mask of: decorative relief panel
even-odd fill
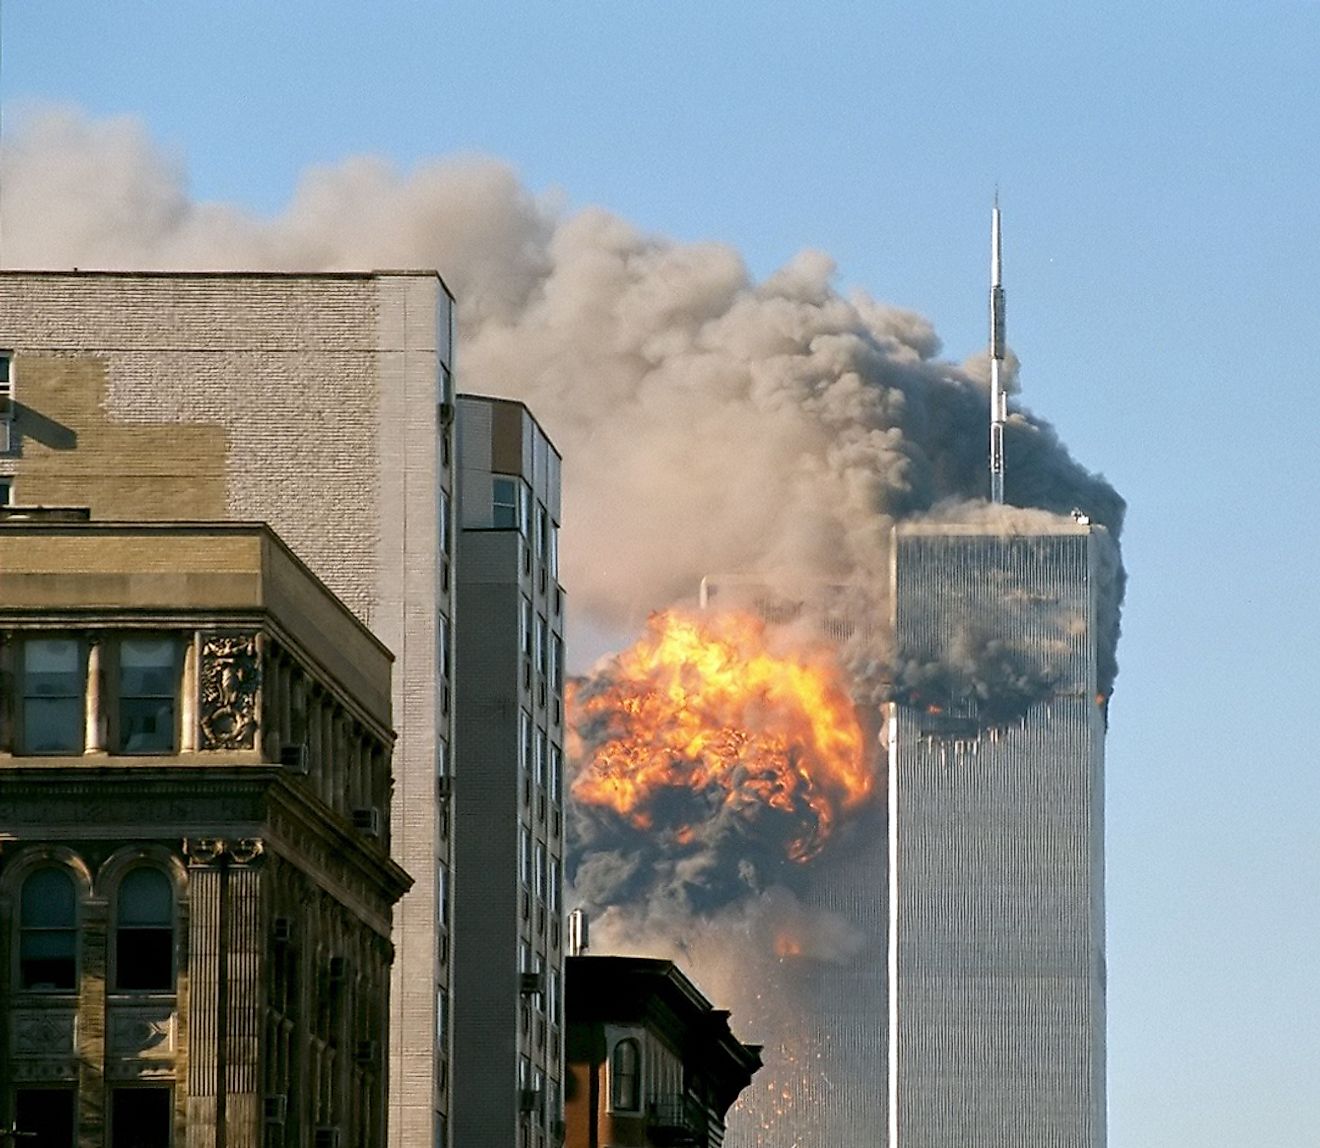
[[[76,1050],[76,1011],[42,1009],[38,1010],[15,1010],[11,1015],[12,1054],[16,1057],[66,1057],[74,1055]]]
[[[254,747],[257,722],[256,703],[261,681],[260,655],[256,636],[211,634],[204,637],[201,649],[198,679],[202,744],[203,749],[249,749]]]
[[[122,1008],[112,1006],[108,1035],[108,1052],[122,1056],[168,1056],[176,1051],[176,1021],[174,1009],[168,1006]]]

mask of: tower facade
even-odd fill
[[[452,297],[436,272],[293,273],[111,273],[2,271],[0,285],[0,486],[15,506],[84,506],[98,520],[237,520],[266,522],[393,654],[392,711],[395,731],[392,855],[415,880],[394,913],[390,1125],[391,1144],[447,1146],[449,1043],[437,1039],[437,1020],[448,1010],[450,925],[439,913],[451,858],[441,785],[452,735],[452,472]]]
[[[889,1043],[888,1070],[889,1148],[1021,1148],[1100,1148],[1105,1139],[1105,985],[1103,867],[1103,777],[1105,714],[1097,655],[1107,634],[1109,536],[1100,526],[1068,522],[1027,533],[957,526],[900,526],[894,533],[891,571],[896,642],[908,678],[888,714]]]
[[[467,1148],[557,1148],[562,1134],[564,935],[562,914],[564,690],[564,594],[558,579],[558,530],[560,518],[560,457],[543,430],[522,403],[464,395],[458,399],[459,505],[457,735],[454,779],[456,884],[454,915],[462,934],[455,952],[454,1037],[460,1052],[452,1085],[455,1143]]]

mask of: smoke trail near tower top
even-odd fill
[[[525,189],[508,167],[489,159],[441,160],[402,175],[380,160],[360,158],[308,172],[286,212],[269,219],[188,198],[184,174],[132,120],[95,121],[64,111],[32,117],[4,143],[5,263],[12,267],[317,270],[412,266],[439,267],[460,303],[459,383],[462,389],[524,399],[565,455],[564,577],[577,618],[620,632],[637,631],[651,612],[691,596],[704,573],[755,572],[782,584],[875,579],[892,522],[985,496],[988,370],[983,357],[959,365],[939,359],[940,343],[927,319],[858,294],[845,298],[832,287],[833,262],[808,251],[762,282],[753,281],[735,250],[720,244],[681,244],[647,235],[603,209],[560,212]],[[1124,503],[1109,485],[1076,463],[1048,424],[1020,409],[1007,423],[1008,502],[1064,515],[1077,506],[1118,534]]]

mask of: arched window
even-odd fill
[[[115,956],[115,987],[120,990],[171,991],[174,985],[174,908],[172,887],[167,877],[159,870],[147,867],[130,869],[119,884],[117,900]]]
[[[611,1061],[611,1107],[617,1111],[638,1111],[641,1107],[641,1095],[640,1050],[637,1040],[629,1038],[618,1041],[614,1048]]]
[[[22,887],[20,909],[20,942],[19,965],[20,987],[26,990],[51,991],[72,990],[76,988],[76,953],[77,931],[75,885],[69,874],[58,868],[48,867],[37,870],[26,879]]]

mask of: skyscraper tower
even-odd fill
[[[1105,1134],[1105,1020],[1103,854],[1103,759],[1105,719],[1097,672],[1099,643],[1105,639],[1110,537],[1102,527],[1067,521],[1033,533],[1007,533],[995,527],[906,525],[894,530],[891,570],[895,636],[904,662],[929,668],[929,686],[890,705],[888,717],[889,1038],[888,1073],[889,1148],[1022,1148],[1101,1148]]]

